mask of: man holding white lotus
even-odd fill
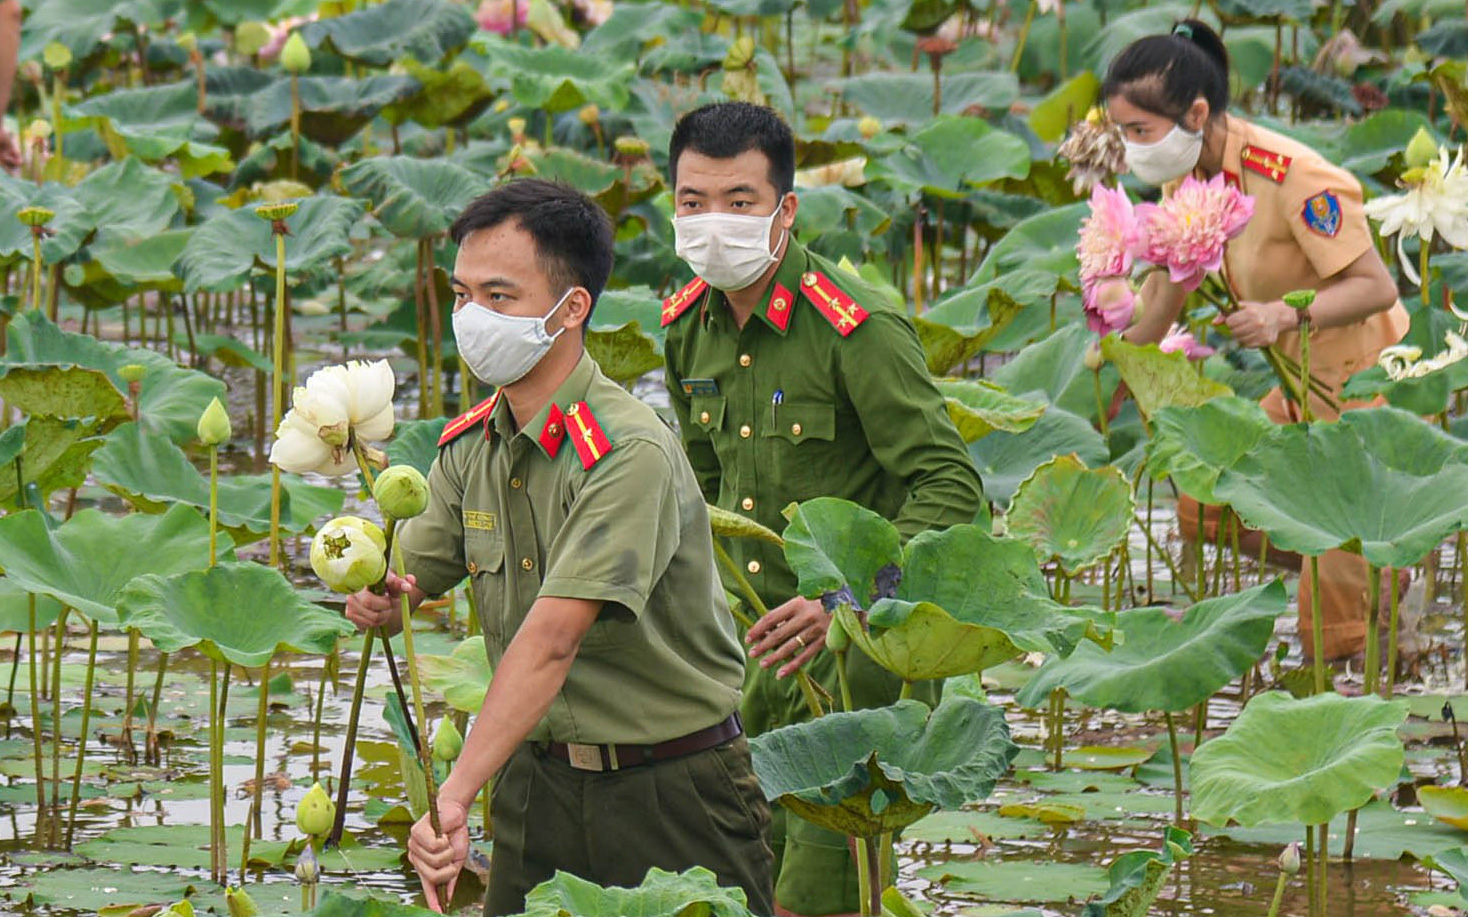
[[[638,885],[652,866],[677,871],[704,865],[725,885],[743,889],[755,913],[772,913],[768,808],[754,774],[738,713],[743,658],[715,568],[706,506],[677,438],[652,411],[603,375],[583,348],[584,327],[612,269],[611,223],[595,203],[566,186],[530,179],[505,184],[471,203],[450,230],[459,248],[454,270],[454,330],[460,353],[477,376],[500,391],[447,426],[429,477],[430,507],[402,529],[399,540],[409,577],[388,576],[386,597],[362,591],[349,598],[347,616],[360,627],[399,627],[398,598],[405,591],[414,605],[469,578],[495,676],[457,763],[438,793],[442,839],[423,818],[414,826],[407,846],[430,906],[442,909],[435,887],[454,884],[467,855],[466,811],[487,780],[497,774],[491,807],[495,831],[486,914],[519,913],[529,890],[561,869],[603,885]]]

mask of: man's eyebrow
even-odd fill
[[[502,277],[492,277],[477,285],[482,289],[497,287],[513,289],[519,289],[519,285],[510,279]],[[472,285],[451,274],[449,278],[449,282],[451,286],[458,286],[466,288],[470,288]]]

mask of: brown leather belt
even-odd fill
[[[605,772],[645,765],[689,755],[721,745],[741,735],[743,731],[740,715],[736,711],[720,723],[675,739],[652,745],[620,744],[606,745],[552,742],[545,743],[541,746],[551,756],[568,763],[575,769],[593,772]]]

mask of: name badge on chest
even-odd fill
[[[680,386],[685,395],[717,395],[719,391],[717,383],[712,378],[689,378],[680,380]]]

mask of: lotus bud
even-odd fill
[[[501,114],[509,110],[511,106],[511,104],[508,99],[502,98],[496,100],[492,107],[492,112],[495,114]]]
[[[38,118],[29,123],[23,132],[23,139],[30,142],[45,141],[52,135],[53,131],[51,124],[44,119]]]
[[[260,913],[259,908],[243,888],[228,888],[226,894],[227,909],[230,917],[257,917]]]
[[[45,226],[55,215],[54,211],[43,207],[31,206],[18,210],[17,217],[23,224],[35,228]]]
[[[1092,341],[1087,347],[1084,353],[1083,360],[1085,368],[1094,372],[1099,371],[1105,362],[1104,357],[1100,349],[1099,341]]]
[[[851,638],[838,614],[832,613],[825,640],[825,646],[833,652],[840,653],[845,652],[849,647]]]
[[[198,50],[197,36],[191,31],[186,31],[177,37],[176,42],[180,48],[191,55]]]
[[[318,781],[312,787],[298,805],[295,819],[297,828],[305,834],[314,837],[323,836],[331,830],[336,817],[336,806]]]
[[[125,382],[131,384],[136,384],[141,382],[147,374],[147,368],[140,364],[132,363],[121,366],[117,371],[120,378]]]
[[[589,104],[578,111],[578,118],[585,126],[593,126],[599,123],[600,113],[598,106],[594,104]]]
[[[1401,180],[1402,184],[1409,186],[1421,185],[1427,176],[1427,166],[1421,166],[1407,169],[1402,173]]]
[[[239,24],[236,28],[234,34],[234,45],[237,52],[244,55],[253,55],[257,54],[270,43],[272,37],[269,28],[263,23],[252,21],[248,21]]]
[[[1297,310],[1308,309],[1316,299],[1316,291],[1311,289],[1302,289],[1288,292],[1281,298],[1287,306]]]
[[[46,67],[52,70],[63,70],[71,64],[73,59],[70,49],[65,45],[58,42],[52,41],[43,48],[42,57]]]
[[[864,139],[869,140],[873,139],[877,134],[881,132],[882,126],[880,119],[870,116],[865,116],[858,121],[857,127],[859,132]]]
[[[522,143],[524,140],[524,134],[527,124],[526,119],[522,117],[516,117],[508,119],[507,124],[512,140],[517,143]]]
[[[286,41],[281,51],[280,60],[282,68],[294,75],[299,75],[309,70],[311,66],[311,54],[309,48],[301,37],[299,32],[293,32]]]
[[[1301,866],[1300,844],[1296,841],[1287,845],[1278,858],[1278,867],[1284,874],[1293,876],[1299,873]]]
[[[219,399],[215,396],[202,414],[197,425],[198,439],[207,446],[216,446],[229,440],[232,435],[232,429],[227,412]]]
[[[427,507],[429,493],[427,483],[422,473],[412,466],[399,464],[389,467],[378,476],[373,487],[373,496],[382,512],[387,516],[398,520],[412,518],[421,514]]]
[[[299,204],[293,201],[270,203],[260,205],[255,208],[255,213],[263,219],[274,222],[284,221],[299,210]]]
[[[22,80],[34,84],[39,84],[45,79],[44,68],[40,62],[32,59],[21,62],[17,69],[18,74]]]
[[[330,521],[319,530],[313,539],[310,554],[310,562],[313,570],[331,590],[342,593],[353,593],[381,581],[386,572],[385,538],[375,525],[357,517],[340,517]]]
[[[296,878],[303,884],[313,885],[318,882],[320,875],[320,867],[319,862],[312,846],[308,844],[298,856],[295,867]]]
[[[450,717],[445,717],[440,722],[432,743],[432,754],[435,759],[446,763],[454,761],[458,758],[463,748],[464,740],[461,734]]]
[[[1408,168],[1419,168],[1427,166],[1435,159],[1438,153],[1437,143],[1425,127],[1419,127],[1405,148],[1404,158]]]

